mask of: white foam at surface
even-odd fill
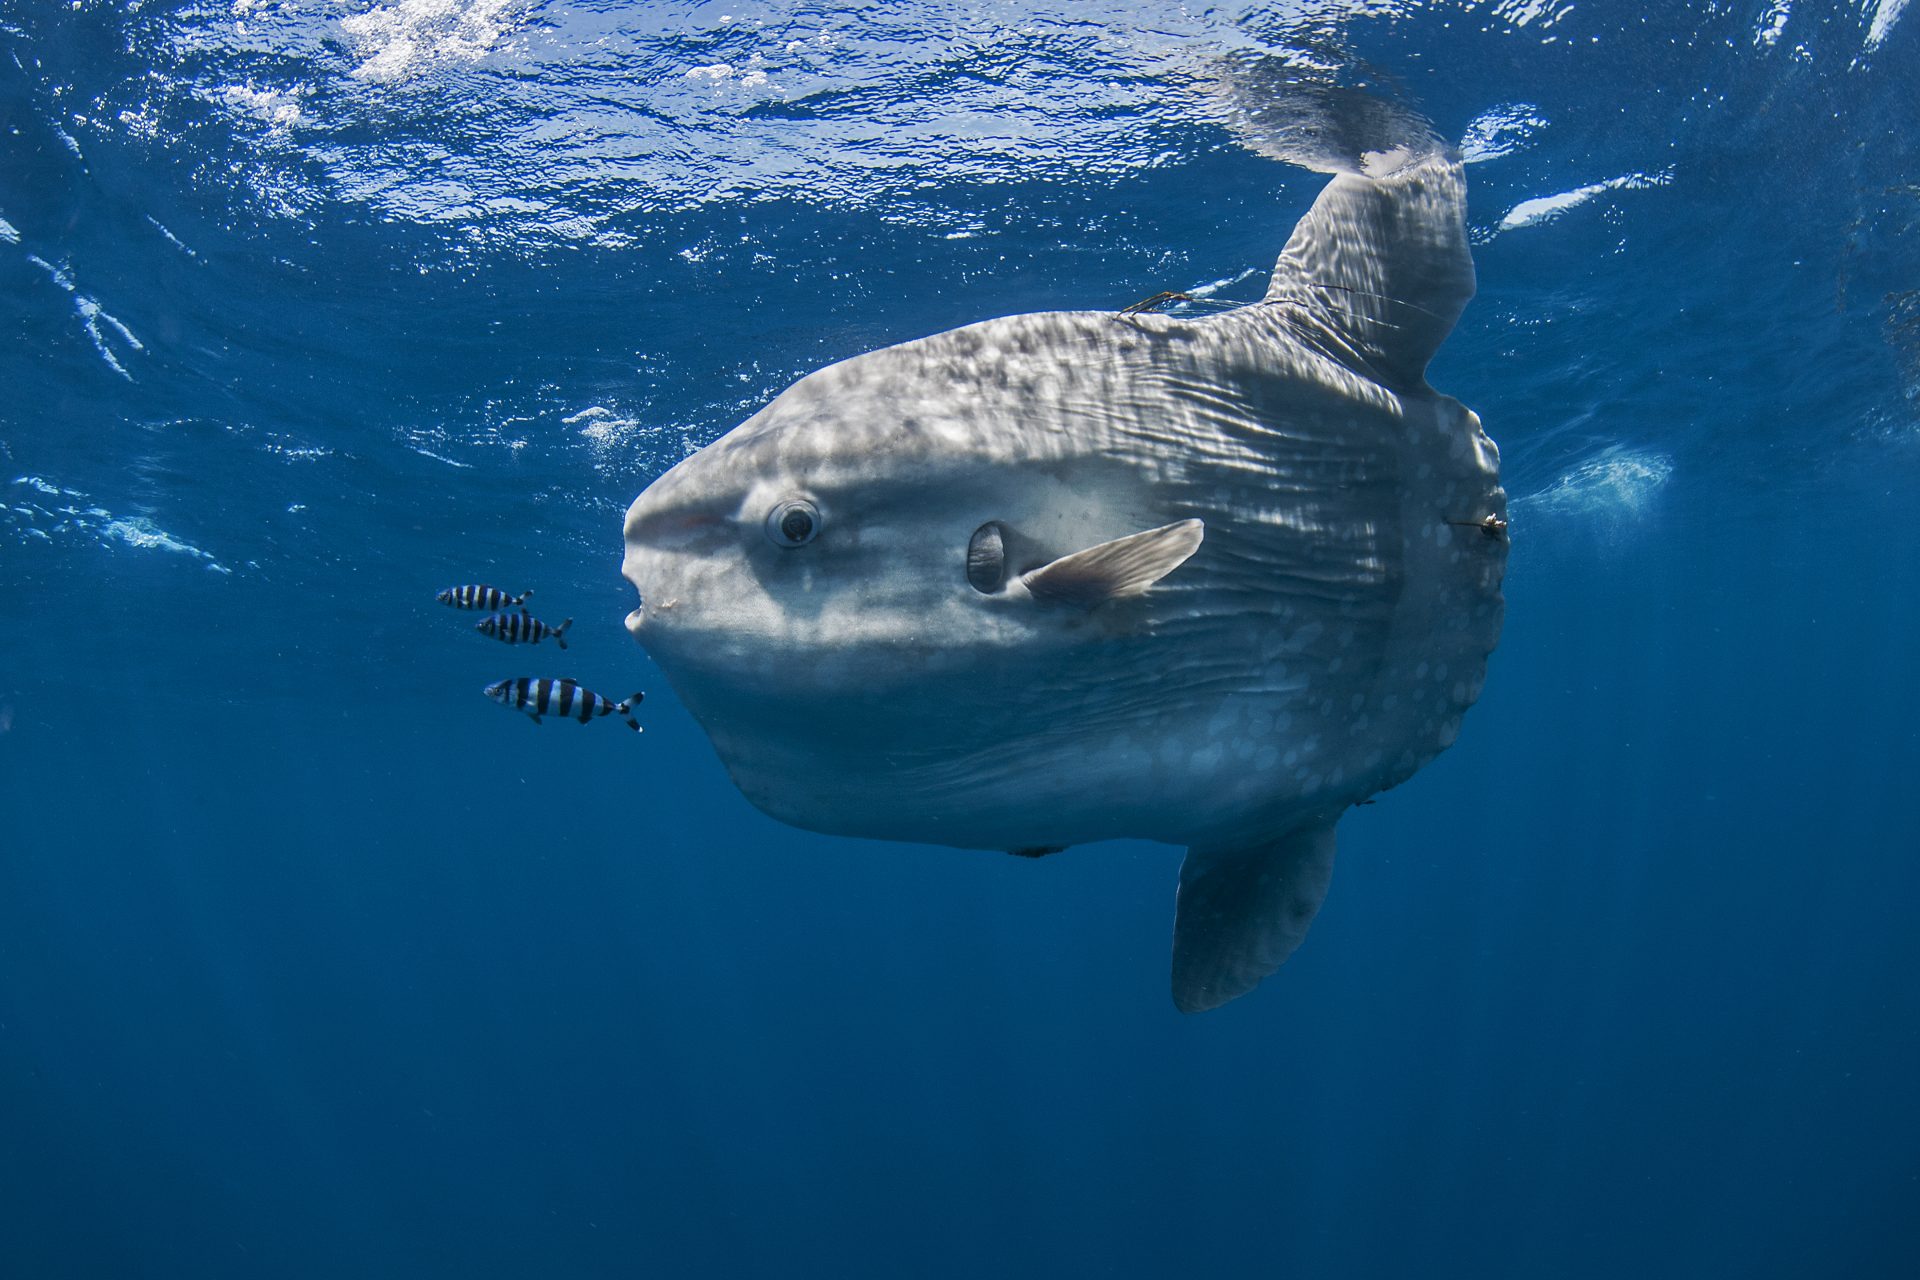
[[[1791,15],[1792,0],[1772,0],[1770,7],[1761,18],[1755,34],[1755,44],[1770,48],[1776,44]]]
[[[287,129],[301,122],[302,115],[297,93],[270,89],[263,90],[250,85],[231,85],[219,90],[219,98],[223,103],[239,112],[250,116],[277,129]]]
[[[132,376],[108,344],[102,325],[109,326],[134,351],[145,351],[144,345],[124,323],[103,309],[95,299],[79,292],[68,271],[30,253],[27,260],[42,269],[57,286],[73,297],[75,309],[98,353],[117,374],[131,381]]]
[[[136,351],[144,351],[144,345],[122,322],[102,309],[94,299],[75,293],[76,309],[97,351],[113,370],[131,381],[131,375],[114,353],[107,342],[101,328],[103,322],[120,335],[122,339]]]
[[[105,537],[139,549],[158,549],[209,561],[209,567],[223,573],[230,573],[208,553],[175,537],[143,517],[127,519],[115,519],[108,522],[101,531]]]
[[[270,216],[298,216],[330,202],[370,204],[384,218],[458,225],[487,240],[582,241],[625,248],[622,210],[687,208],[796,193],[810,202],[925,204],[920,176],[928,137],[962,176],[993,182],[1015,172],[1099,177],[1160,163],[1167,123],[1190,111],[1183,95],[1166,90],[1191,72],[1196,50],[1244,42],[1232,15],[1209,8],[1092,0],[1068,6],[958,5],[936,30],[909,29],[910,6],[764,6],[733,16],[708,5],[533,0],[203,0],[190,20],[156,24],[169,41],[155,65],[244,123],[267,122],[240,179]],[[477,60],[509,58],[526,74],[443,88],[474,147],[442,155],[353,126],[368,109],[405,111],[398,100],[373,108],[363,84],[409,85]],[[1361,20],[1415,20],[1435,0],[1288,0],[1289,60],[1332,76],[1345,64],[1316,35]],[[1570,8],[1564,0],[1498,0],[1482,0],[1477,19],[1527,27],[1549,40]],[[1093,56],[1112,74],[1084,83],[1044,71],[1064,57]],[[537,126],[503,131],[485,122],[495,106]],[[948,85],[953,67],[970,68],[937,96],[923,91],[930,73]],[[850,89],[863,95],[858,113],[828,106]],[[767,100],[809,104],[795,112],[757,112]],[[150,129],[166,99],[155,96],[141,108]],[[171,120],[150,141],[166,146]]]
[[[78,491],[66,490],[53,484],[39,476],[25,475],[16,478],[13,483],[17,485],[26,485],[38,491],[51,496],[81,496]]]
[[[1286,60],[1311,79],[1342,68],[1334,33],[1355,22],[1424,22],[1451,8],[1447,23],[1543,44],[1578,39],[1618,25],[1563,0],[1289,0],[1284,6],[1153,6],[1097,0],[1066,6],[956,6],[940,31],[902,30],[912,6],[760,6],[725,23],[717,5],[531,0],[251,0],[206,0],[191,9],[226,19],[159,24],[172,47],[153,51],[157,68],[250,126],[261,110],[272,131],[253,130],[254,157],[237,177],[270,215],[299,215],[333,202],[368,205],[381,217],[449,226],[478,243],[573,241],[629,247],[628,214],[789,197],[840,207],[927,207],[922,174],[929,137],[958,180],[992,182],[1011,172],[1095,182],[1160,162],[1169,121],[1191,113],[1189,98],[1166,88],[1193,76],[1196,49],[1265,48],[1276,37],[1243,30],[1235,11],[1285,11],[1273,26]],[[1776,55],[1827,27],[1848,46],[1887,39],[1905,0],[1861,0],[1841,6],[1838,23],[1790,0],[1755,0],[1725,32],[1735,46]],[[516,75],[446,86],[450,116],[473,145],[435,152],[428,119],[394,121],[405,142],[351,126],[370,106],[363,81],[405,85],[483,59],[513,62]],[[1483,118],[1484,133],[1462,140],[1470,162],[1543,142]],[[280,103],[221,98],[234,83],[294,95]],[[1099,78],[1042,73],[1083,54],[1099,60]],[[486,122],[495,106],[533,128],[500,129]],[[159,121],[168,96],[156,92],[141,110]],[[153,143],[166,146],[176,130],[173,111]],[[291,106],[301,115],[284,130],[270,121]],[[1492,235],[1495,218],[1475,225],[1475,238]],[[848,92],[858,92],[859,111],[841,108]],[[760,111],[766,102],[792,103],[796,110]]]
[[[726,82],[732,82],[744,88],[753,88],[770,85],[769,78],[764,70],[752,65],[736,76],[735,70],[730,64],[720,63],[691,67],[682,74],[685,79],[717,85]],[[749,64],[764,60],[758,55],[754,55]]]
[[[1878,48],[1889,34],[1907,6],[1908,0],[1878,0],[1863,47],[1870,52]]]
[[[1487,109],[1469,123],[1462,137],[1460,148],[1463,163],[1472,164],[1500,158],[1531,144],[1534,135],[1549,124],[1536,106],[1528,103],[1509,103]]]
[[[524,6],[524,0],[393,0],[372,9],[341,18],[340,27],[355,43],[362,59],[352,73],[359,79],[390,84],[408,80],[433,66],[454,61],[476,61],[490,52],[512,27]]]
[[[147,221],[159,231],[163,237],[181,251],[191,257],[197,258],[198,254],[191,248],[178,239],[166,226],[150,215],[145,215]]]
[[[146,516],[120,517],[101,506],[89,504],[82,492],[61,486],[35,475],[25,475],[15,478],[13,485],[54,498],[67,499],[61,506],[48,506],[23,498],[20,505],[0,507],[0,514],[20,517],[3,523],[22,526],[23,536],[51,543],[57,537],[78,536],[108,549],[127,548],[168,552],[203,562],[205,568],[224,575],[233,572],[209,552],[173,535]]]
[[[1499,225],[1500,231],[1510,230],[1547,221],[1599,194],[1610,189],[1609,183],[1601,182],[1550,196],[1534,198],[1522,202],[1507,213]]]
[[[622,416],[603,405],[595,404],[562,418],[562,424],[575,427],[592,452],[595,467],[604,471],[614,467],[630,465],[644,442],[657,442],[665,436],[667,429],[661,426],[649,426],[639,418]]]
[[[1551,27],[1573,10],[1574,6],[1569,0],[1500,0],[1494,7],[1495,15],[1517,27],[1539,26],[1543,28]]]
[[[1592,184],[1554,195],[1529,199],[1515,206],[1503,217],[1496,230],[1503,232],[1547,222],[1602,193],[1615,190],[1635,190],[1663,186],[1671,181],[1671,171],[1664,171],[1654,174],[1629,174]]]
[[[49,121],[50,126],[55,133],[75,158],[84,161],[84,155],[77,139],[57,122]]]
[[[1557,515],[1596,514],[1618,517],[1638,517],[1646,512],[1656,492],[1669,482],[1675,469],[1670,456],[1654,451],[1613,444],[1575,466],[1540,491],[1513,499],[1514,511]]]
[[[1224,277],[1184,291],[1194,298],[1210,298],[1223,289],[1231,287],[1252,278],[1266,274],[1271,269],[1264,267],[1250,267],[1233,276]]]
[[[604,454],[631,442],[642,431],[642,424],[636,419],[600,417],[580,427],[580,434],[599,452]]]

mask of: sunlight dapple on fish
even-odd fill
[[[520,606],[534,593],[530,589],[515,596],[499,589],[485,584],[466,584],[445,589],[436,594],[436,600],[443,604],[462,609],[476,609],[499,610]]]
[[[475,629],[483,634],[506,643],[537,643],[551,635],[563,651],[568,648],[565,637],[566,630],[572,625],[573,619],[568,618],[556,626],[551,626],[523,611],[518,613],[500,613],[492,615],[475,624]]]
[[[498,681],[484,689],[485,696],[505,706],[522,711],[539,724],[548,713],[585,723],[597,717],[619,714],[636,733],[643,729],[631,711],[644,700],[644,694],[638,691],[623,701],[615,702],[582,687],[572,678],[555,679],[523,677]]]
[[[744,424],[653,482],[627,512],[624,573],[644,597],[627,622],[707,732],[736,785],[769,815],[821,832],[1035,854],[1121,836],[1184,844],[1173,943],[1173,998],[1182,1011],[1208,1010],[1250,990],[1300,945],[1330,883],[1336,821],[1347,808],[1405,780],[1455,739],[1501,629],[1506,509],[1496,449],[1473,412],[1427,385],[1426,367],[1474,291],[1459,161],[1434,152],[1381,176],[1342,172],[1329,183],[1286,244],[1261,302],[1213,316],[1060,312],[1003,317],[855,357],[807,375]]]

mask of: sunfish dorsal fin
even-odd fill
[[[1190,848],[1182,864],[1177,900],[1172,969],[1172,995],[1181,1012],[1192,1013],[1213,1009],[1251,990],[1278,967],[1300,945],[1325,896],[1331,877],[1335,845],[1333,825],[1329,823],[1303,828],[1268,843],[1228,850]]]
[[[1465,230],[1465,178],[1458,158],[1437,152],[1378,178],[1347,173],[1334,177],[1293,232],[1275,267],[1265,302],[1298,304],[1320,322],[1354,359],[1392,385],[1411,388],[1423,386],[1426,366],[1474,293],[1475,278]]]
[[[1198,519],[1190,519],[1104,542],[1060,558],[1023,575],[1021,580],[1034,598],[1047,602],[1090,607],[1111,599],[1139,595],[1195,554],[1204,536],[1204,523]]]

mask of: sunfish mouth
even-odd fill
[[[650,599],[642,595],[638,604],[628,615],[629,625],[637,625],[645,617],[653,613],[662,613],[675,609],[681,603],[677,597]]]

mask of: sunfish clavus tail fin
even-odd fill
[[[1466,235],[1464,171],[1457,157],[1440,150],[1377,178],[1345,172],[1332,180],[1296,227],[1277,263],[1264,302],[1294,304],[1332,340],[1333,355],[1395,388],[1424,386],[1426,366],[1475,292],[1475,277]]]
[[[1325,896],[1331,877],[1335,846],[1332,823],[1303,828],[1264,844],[1228,850],[1191,848],[1187,853],[1180,872],[1172,962],[1172,995],[1181,1012],[1194,1013],[1215,1008],[1251,990],[1285,961],[1302,941]]]

